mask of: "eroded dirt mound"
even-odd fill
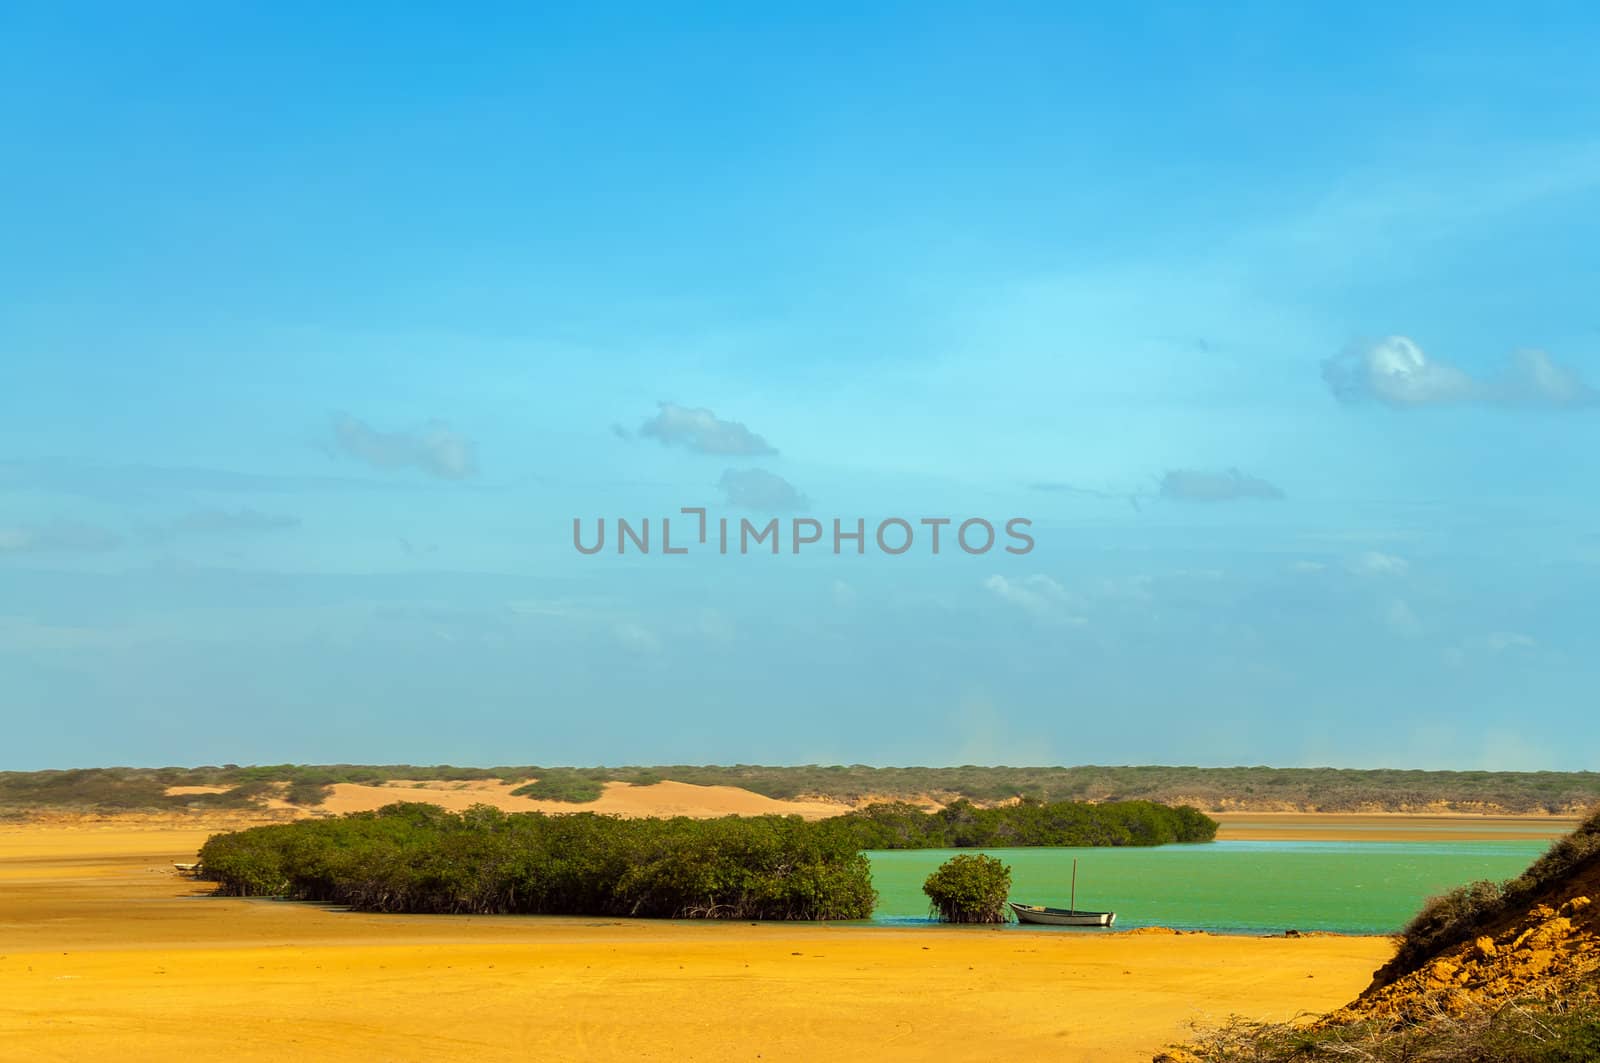
[[[1566,1000],[1600,991],[1600,863],[1595,863],[1566,881],[1539,902],[1522,911],[1507,916],[1470,941],[1451,948],[1389,984],[1372,986],[1356,1000],[1323,1021],[1332,1025],[1371,1017],[1418,1023],[1435,1014],[1460,1015],[1517,1001],[1536,1000]]]
[[[1600,937],[1594,919],[1595,906],[1587,896],[1574,898],[1558,909],[1541,904],[1513,929],[1497,937],[1485,935],[1428,963],[1421,969],[1360,999],[1328,1018],[1333,1023],[1357,1018],[1380,1017],[1419,1022],[1436,1013],[1462,1014],[1519,1000],[1565,998],[1595,990],[1600,972]]]

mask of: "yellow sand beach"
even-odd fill
[[[875,1060],[1041,1058],[1075,1061],[1139,1060],[1198,1021],[1234,1013],[1272,1019],[1338,1006],[1360,989],[1391,949],[1385,939],[1352,937],[1270,938],[1148,934],[1072,935],[984,930],[908,930],[780,924],[703,924],[560,918],[373,916],[280,902],[208,898],[209,886],[176,874],[172,862],[191,860],[209,826],[111,823],[0,827],[0,1060],[142,1060],[192,1056],[253,1060]]]

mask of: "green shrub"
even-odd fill
[[[290,783],[283,797],[288,803],[300,806],[314,806],[322,804],[330,793],[330,787],[326,784],[309,780],[298,780]]]
[[[588,803],[596,800],[603,794],[603,781],[570,769],[551,769],[541,773],[534,781],[514,789],[511,794],[537,799],[575,803]]]
[[[930,912],[943,921],[954,923],[1000,923],[1006,920],[1006,904],[1011,882],[1011,869],[1000,860],[983,854],[968,854],[962,853],[945,862],[926,879],[923,888],[930,900]]]

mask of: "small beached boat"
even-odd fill
[[[1075,904],[1077,859],[1073,860],[1070,908],[1063,909],[1007,902],[1020,923],[1065,926],[1112,927],[1116,917],[1116,912],[1076,911]]]
[[[1055,908],[1007,902],[1020,922],[1046,925],[1111,927],[1116,917],[1116,912],[1094,912]]]

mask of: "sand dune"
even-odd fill
[[[0,830],[0,1057],[44,1061],[110,1057],[130,1062],[216,1056],[237,1060],[417,1061],[542,1059],[985,1060],[997,1058],[1097,1061],[1141,1060],[1196,1020],[1236,1012],[1268,1019],[1331,1008],[1351,998],[1390,951],[1378,938],[1265,939],[1190,935],[1068,935],[1020,931],[903,929],[501,917],[373,916],[286,903],[205,898],[206,885],[175,875],[170,862],[189,859],[210,830],[65,829],[43,825]]]
[[[780,801],[739,788],[727,786],[705,786],[669,781],[643,786],[618,782],[605,783],[601,797],[591,803],[577,804],[513,796],[511,791],[522,785],[489,780],[467,781],[394,782],[382,785],[336,784],[319,811],[336,814],[372,810],[397,801],[424,801],[457,811],[481,802],[509,811],[542,811],[550,813],[593,812],[631,817],[668,816],[714,817],[727,815],[796,814],[812,820],[842,813],[851,806],[827,800]]]
[[[508,811],[541,811],[549,813],[595,812],[632,818],[683,816],[710,818],[728,815],[795,814],[811,820],[839,814],[855,806],[827,799],[777,800],[735,786],[708,786],[669,781],[643,786],[619,782],[607,782],[599,799],[585,803],[538,800],[512,794],[523,782],[506,783],[495,780],[399,780],[381,784],[333,784],[325,801],[317,806],[298,806],[281,799],[282,783],[277,796],[269,796],[261,806],[264,811],[294,816],[333,815],[375,810],[398,801],[425,802],[458,812],[477,804],[487,804]],[[167,796],[187,796],[227,792],[228,787],[175,786],[166,788]],[[211,810],[198,810],[201,815],[211,816]]]

